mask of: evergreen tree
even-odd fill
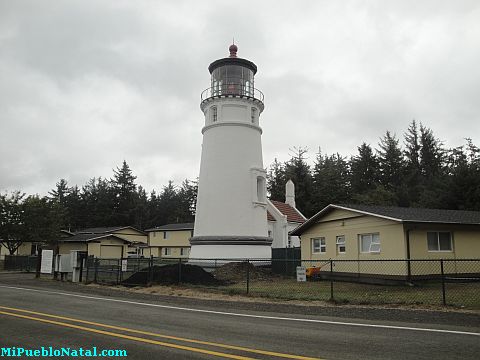
[[[447,193],[444,203],[446,207],[452,209],[471,210],[480,211],[480,150],[472,143],[471,139],[467,139],[467,145],[458,147],[450,150],[448,158],[448,165],[449,175],[448,182],[445,193]]]
[[[444,157],[445,151],[441,142],[437,139],[435,137],[432,130],[421,125],[420,128],[420,141],[421,145],[420,154],[420,165],[421,173],[427,183],[433,179],[443,175],[444,163]]]
[[[148,197],[146,192],[142,186],[138,186],[137,193],[134,210],[134,221],[133,226],[139,229],[145,229],[148,221],[149,216]]]
[[[404,135],[404,140],[405,148],[404,152],[405,158],[405,177],[403,183],[407,187],[408,201],[408,205],[417,204],[423,190],[423,181],[421,176],[420,155],[421,147],[417,124],[414,119]]]
[[[125,220],[125,213],[120,214],[118,211],[118,199],[117,194],[111,186],[110,182],[101,178],[92,178],[83,186],[81,191],[82,205],[81,211],[83,215],[83,226],[86,227],[112,226],[126,224],[132,224],[133,220],[126,223]],[[130,208],[127,212],[128,220],[131,214]]]
[[[321,209],[327,205],[333,203],[344,203],[349,201],[350,197],[350,185],[349,180],[350,176],[349,171],[348,164],[344,158],[337,153],[330,156],[323,156],[319,151],[315,164],[313,174],[313,209]]]
[[[358,149],[358,155],[351,158],[350,163],[350,181],[352,194],[363,194],[374,189],[378,182],[378,161],[371,147],[364,142]]]
[[[86,212],[88,211],[84,205],[82,200],[80,188],[76,185],[69,189],[68,194],[65,199],[65,206],[67,210],[66,214],[66,218],[64,224],[67,230],[72,231],[77,229],[86,228],[86,220],[87,216]]]
[[[182,186],[177,193],[178,202],[177,213],[178,222],[191,222],[194,220],[198,187],[198,181],[193,182],[186,179],[182,182]]]
[[[178,204],[178,199],[177,192],[174,185],[173,186],[173,181],[169,181],[168,185],[163,187],[162,193],[160,195],[158,200],[159,221],[158,225],[162,225],[170,223],[176,223],[181,222],[177,212]]]
[[[63,207],[58,202],[50,201],[45,197],[40,197],[37,195],[29,195],[22,204],[23,210],[23,226],[24,235],[23,240],[28,242],[56,244],[59,237],[59,233],[63,226],[65,212]]]
[[[136,177],[124,159],[121,169],[120,167],[114,170],[114,176],[111,182],[111,184],[114,196],[114,219],[117,224],[115,225],[130,225],[134,223],[134,215],[137,196],[137,186],[135,182]]]
[[[380,183],[385,189],[395,191],[400,187],[404,172],[404,162],[401,147],[400,149],[398,139],[388,131],[387,131],[384,137],[380,140],[378,153],[378,157],[380,173]]]
[[[296,207],[304,214],[308,217],[314,214],[315,210],[312,206],[313,181],[310,167],[306,161],[306,154],[308,150],[304,148],[293,148],[294,152],[290,160],[285,163],[285,179],[291,179],[295,185],[295,193]]]
[[[47,193],[50,195],[50,199],[56,202],[62,206],[66,206],[66,200],[69,194],[70,190],[70,189],[66,180],[64,179],[60,179],[60,181],[56,183],[56,188]]]
[[[281,163],[275,158],[274,163],[271,165],[267,174],[267,190],[269,194],[270,199],[279,201],[284,202],[285,200],[285,187],[286,183],[285,172],[285,166]]]

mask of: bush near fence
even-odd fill
[[[5,255],[4,263],[3,269],[9,271],[16,271],[35,272],[37,266],[38,256],[20,255]]]

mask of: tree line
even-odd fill
[[[148,194],[142,186],[136,184],[136,177],[125,160],[121,166],[113,170],[113,176],[110,180],[100,177],[90,178],[81,188],[76,185],[70,187],[66,179],[60,179],[47,196],[31,195],[27,196],[19,191],[15,191],[10,194],[0,194],[0,240],[12,255],[23,242],[54,242],[58,240],[61,228],[72,232],[82,229],[94,227],[123,226],[133,226],[139,229],[145,229],[169,223],[193,221],[196,201],[197,185],[196,181],[184,180],[180,187],[175,186],[173,182],[169,181],[158,194],[153,190]]]
[[[435,136],[432,130],[413,120],[403,135],[403,143],[391,132],[387,130],[375,149],[363,142],[358,148],[358,153],[348,158],[337,153],[329,155],[318,151],[312,166],[307,162],[308,150],[304,148],[294,148],[290,159],[282,163],[275,159],[267,171],[267,187],[270,199],[285,201],[285,183],[291,178],[295,185],[297,207],[308,218],[330,203],[341,204],[352,203],[447,209],[480,210],[480,150],[468,137],[464,145],[448,149]],[[113,170],[112,178],[93,177],[82,187],[69,185],[65,179],[60,179],[47,196],[31,195],[27,196],[19,191],[0,195],[0,240],[13,254],[23,241],[42,242],[53,242],[58,240],[60,228],[73,231],[91,227],[128,226],[144,229],[169,223],[190,222],[194,220],[197,189],[197,181],[186,180],[178,187],[171,181],[158,193],[153,190],[148,194],[141,185],[137,185],[135,176],[125,160],[122,165]]]
[[[291,159],[283,163],[276,160],[268,169],[267,184],[271,199],[285,201],[285,183],[289,178],[295,183],[296,201],[297,208],[303,212],[305,216],[310,217],[328,204],[362,204],[464,210],[480,210],[480,150],[469,137],[465,139],[465,144],[454,148],[446,148],[430,128],[412,121],[403,135],[403,146],[394,133],[387,131],[374,149],[370,144],[363,143],[357,148],[358,153],[348,158],[337,153],[324,155],[319,149],[312,166],[307,162],[308,150],[304,148],[294,148]]]

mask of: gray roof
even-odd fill
[[[290,233],[293,235],[299,235],[312,226],[324,215],[335,209],[349,210],[360,214],[373,216],[404,223],[424,223],[447,224],[480,225],[480,212],[476,211],[451,210],[437,209],[412,208],[400,207],[360,205],[338,205],[330,204],[312,217],[306,222],[295,229]]]
[[[194,228],[194,223],[174,223],[172,224],[168,224],[153,228],[144,230],[147,232],[158,231],[172,231],[189,230],[193,230]]]
[[[114,237],[125,242],[133,242],[129,240],[113,234],[76,234],[72,236],[60,239],[59,242],[87,242],[94,241],[109,237]]]
[[[480,211],[451,210],[439,209],[411,208],[401,207],[374,206],[360,205],[345,205],[344,208],[350,209],[372,214],[373,215],[378,215],[405,222],[427,222],[440,223],[463,224],[480,224]]]
[[[75,232],[75,234],[103,234],[110,233],[121,230],[126,229],[131,229],[137,231],[141,233],[145,233],[144,232],[131,226],[114,226],[112,227],[98,227],[83,229]]]

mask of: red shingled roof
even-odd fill
[[[278,201],[271,200],[271,202],[282,214],[287,216],[287,221],[292,222],[300,223],[304,223],[306,221],[298,211],[289,205],[285,203]],[[275,221],[275,220],[272,215],[268,212],[267,213],[267,217],[268,221]]]

